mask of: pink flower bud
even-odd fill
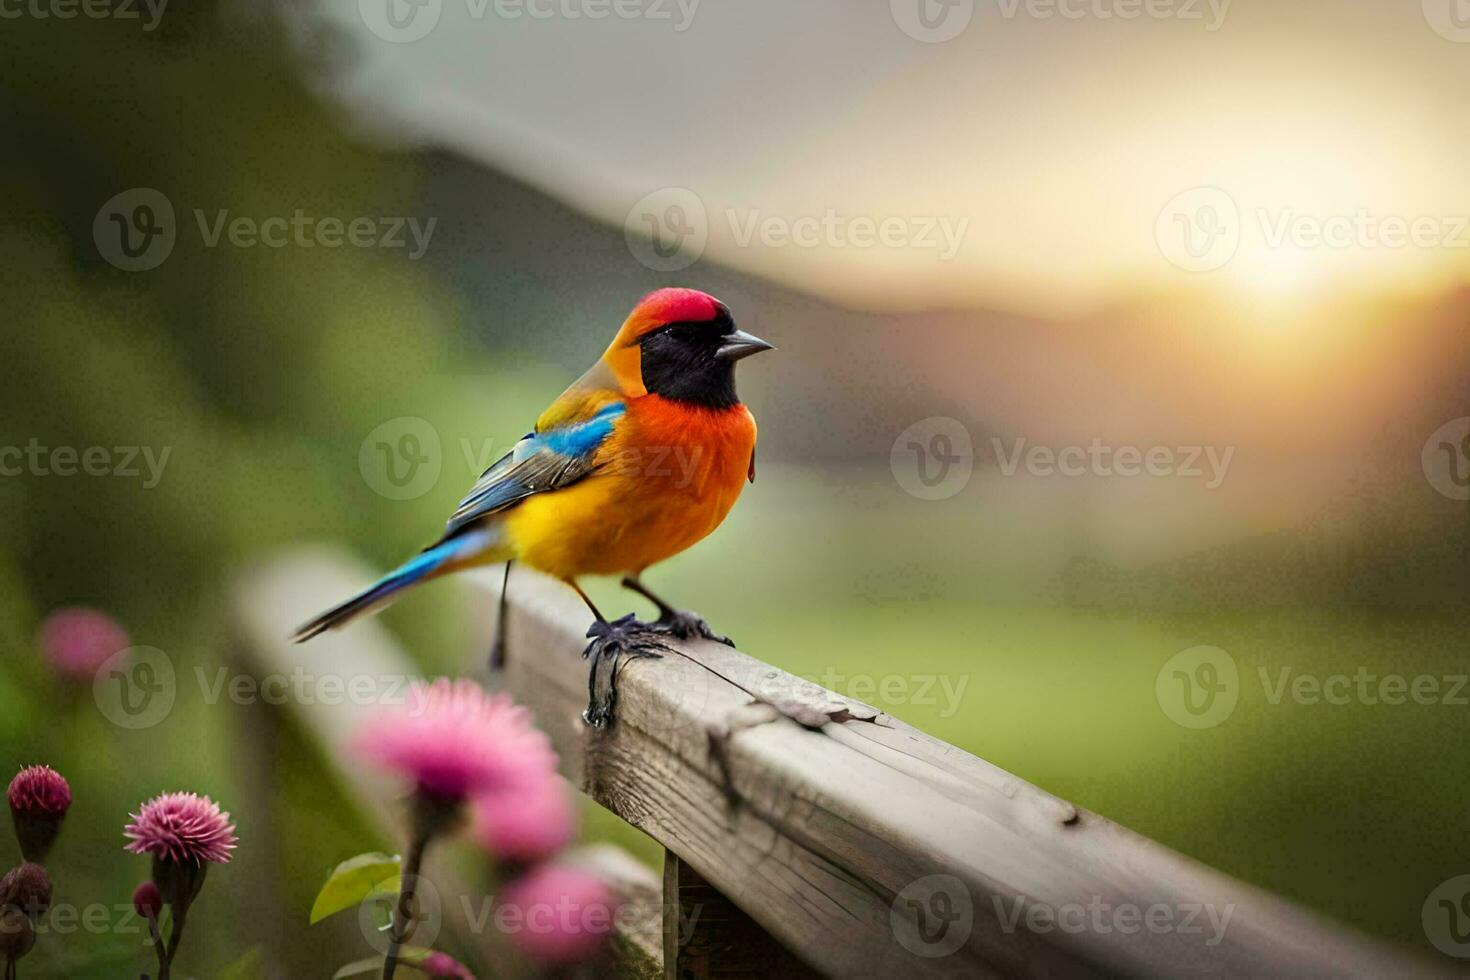
[[[442,952],[432,952],[416,965],[424,973],[431,977],[438,978],[449,978],[449,980],[475,980],[474,975],[462,964],[449,955]]]
[[[71,803],[71,792],[65,779],[48,766],[40,765],[23,768],[9,784],[7,796],[23,856],[29,861],[42,862],[59,833],[62,821]]]
[[[534,870],[508,887],[502,897],[503,922],[513,941],[532,959],[547,965],[563,965],[586,960],[598,952],[611,934],[617,909],[616,900],[605,884],[594,875],[576,869],[546,865]]]
[[[135,910],[145,919],[156,918],[160,915],[163,904],[162,895],[156,883],[151,880],[145,880],[136,887],[132,899]]]
[[[576,834],[576,814],[567,790],[555,774],[547,773],[543,778],[530,782],[524,788],[477,796],[473,802],[472,835],[477,842],[493,855],[503,860],[530,863],[547,859],[565,847]]]
[[[99,610],[82,607],[69,607],[54,612],[43,621],[38,632],[39,644],[54,668],[66,678],[90,684],[96,672],[110,656],[132,645],[127,632],[112,618]]]
[[[46,870],[38,864],[27,862],[13,869],[0,878],[0,908],[21,910],[34,924],[50,907],[52,896],[52,883]]]
[[[421,793],[458,804],[479,793],[511,788],[542,778],[555,768],[556,759],[547,737],[533,727],[530,713],[505,695],[490,695],[469,679],[439,679],[431,683],[414,683],[404,704],[383,709],[362,726],[351,744],[355,752],[380,768],[407,777]]]

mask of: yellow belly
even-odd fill
[[[738,497],[739,489],[712,488],[701,494],[674,487],[653,488],[640,479],[617,476],[592,476],[572,487],[527,499],[507,515],[505,525],[510,543],[520,561],[564,580],[583,575],[635,574],[684,550],[708,535],[721,523]]]
[[[733,506],[745,484],[755,440],[755,424],[745,410],[704,418],[671,413],[654,405],[639,404],[629,412],[639,438],[624,443],[617,458],[592,475],[567,488],[530,497],[504,515],[505,540],[520,561],[564,580],[584,575],[635,574],[690,547],[716,529]],[[627,449],[628,444],[669,448],[637,452]]]

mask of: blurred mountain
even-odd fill
[[[1437,425],[1470,409],[1470,287],[1439,297],[1347,297],[1310,307],[1263,312],[1204,290],[1147,297],[1070,321],[1051,321],[988,309],[896,314],[847,309],[704,260],[677,274],[652,273],[633,259],[621,228],[609,227],[523,184],[448,153],[434,152],[426,160],[425,210],[441,220],[427,258],[464,298],[469,335],[495,347],[553,360],[571,376],[592,360],[638,295],[662,285],[691,285],[713,292],[731,305],[743,325],[780,346],[781,353],[745,366],[741,388],[764,420],[762,451],[778,457],[886,457],[895,436],[915,420],[950,415],[970,427],[978,446],[989,447],[991,434],[1043,443],[1218,444],[1275,456],[1352,456],[1387,423]]]

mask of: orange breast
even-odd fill
[[[708,535],[723,521],[745,485],[756,440],[755,420],[743,405],[723,410],[692,408],[652,395],[627,400],[627,412],[600,453],[598,471],[569,488],[529,498],[507,515],[506,525],[518,555],[526,563],[564,579],[582,575],[637,573],[682,551]]]

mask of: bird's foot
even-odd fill
[[[672,610],[667,612],[656,621],[647,625],[647,629],[652,633],[670,635],[682,640],[707,639],[733,647],[733,641],[726,636],[715,633],[706,621],[695,612],[684,610]]]
[[[589,704],[583,715],[583,721],[593,728],[603,728],[614,720],[620,664],[629,660],[661,657],[668,648],[650,635],[650,628],[630,614],[612,622],[599,620],[593,623],[586,634],[591,640],[583,652],[583,658],[589,661]]]

